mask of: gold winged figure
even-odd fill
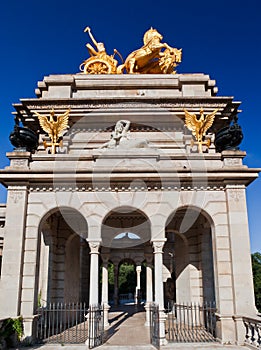
[[[50,146],[51,146],[51,154],[55,154],[56,152],[56,147],[58,146],[62,146],[62,141],[58,142],[59,138],[63,136],[63,132],[68,128],[68,125],[70,109],[69,109],[63,114],[55,117],[55,113],[53,108],[50,113],[49,120],[47,116],[42,115],[35,111],[34,112],[34,113],[38,118],[41,128],[47,133],[51,140],[50,144],[45,141],[43,142],[44,144],[45,149]]]
[[[209,148],[210,144],[210,139],[208,142],[204,142],[204,135],[205,137],[207,131],[212,125],[214,121],[216,113],[218,112],[218,108],[211,113],[205,116],[204,115],[204,111],[201,107],[200,111],[200,115],[199,120],[196,115],[196,114],[189,113],[186,109],[184,109],[185,115],[185,124],[187,128],[191,131],[192,131],[192,134],[196,139],[198,145],[198,149],[201,154],[202,152],[202,145],[204,144],[208,146]]]

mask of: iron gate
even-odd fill
[[[159,323],[159,307],[157,304],[153,303],[151,303],[150,306],[150,340],[152,345],[159,349],[160,345]]]
[[[166,339],[170,342],[212,342],[216,341],[216,306],[212,303],[205,303],[201,305],[194,303],[182,303],[184,304],[169,303],[167,308],[166,335]]]
[[[103,310],[98,306],[91,306],[88,308],[86,303],[51,303],[46,306],[38,309],[37,328],[37,338],[38,342],[43,343],[76,344],[84,343],[88,340],[89,347],[92,348],[102,344],[103,338]]]

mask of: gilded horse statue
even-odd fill
[[[144,35],[143,39],[144,45],[140,49],[136,50],[129,54],[124,63],[117,68],[117,73],[120,74],[125,71],[130,74],[137,73],[156,74],[160,74],[175,73],[174,68],[181,61],[181,57],[182,51],[175,48],[170,47],[167,43],[162,43],[163,36],[155,29],[151,28]]]

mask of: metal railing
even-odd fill
[[[38,309],[37,332],[37,338],[39,342],[50,343],[58,343],[62,344],[67,343],[84,343],[88,336],[88,323],[86,317],[88,310],[86,303],[57,303],[50,303],[46,306]]]
[[[245,337],[245,343],[246,345],[250,345],[255,348],[260,348],[261,346],[261,318],[257,319],[246,317],[242,317],[246,332]]]
[[[86,303],[51,303],[44,307],[38,308],[37,329],[37,338],[38,342],[46,343],[73,344],[88,343],[90,349],[102,344],[103,340],[103,309],[97,305],[92,305],[88,308]]]
[[[159,306],[156,304],[151,302],[150,307],[150,341],[152,345],[158,349],[159,349],[160,345],[159,323]]]
[[[50,343],[55,343],[66,344],[70,343],[77,344],[84,343],[88,336],[88,323],[86,317],[88,310],[86,303],[49,303],[49,304],[38,309],[37,332],[37,338],[39,342]]]
[[[185,303],[181,304],[173,303],[169,303],[166,312],[167,312],[166,329],[166,339],[170,342],[211,342],[216,341],[216,308],[214,303],[205,303],[201,305],[194,303]]]

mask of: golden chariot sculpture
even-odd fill
[[[117,53],[123,62],[122,55],[114,48],[114,55],[108,55],[105,48],[104,44],[95,40],[89,27],[85,27],[85,32],[88,32],[90,37],[97,49],[93,48],[90,44],[86,44],[90,57],[83,62],[79,67],[82,72],[86,74],[121,74],[125,73],[132,74],[176,74],[175,68],[181,61],[182,53],[182,49],[173,48],[166,43],[162,43],[163,36],[155,29],[151,28],[144,34],[143,40],[144,44],[141,48],[131,52],[123,63],[118,66],[118,61],[114,58]]]

